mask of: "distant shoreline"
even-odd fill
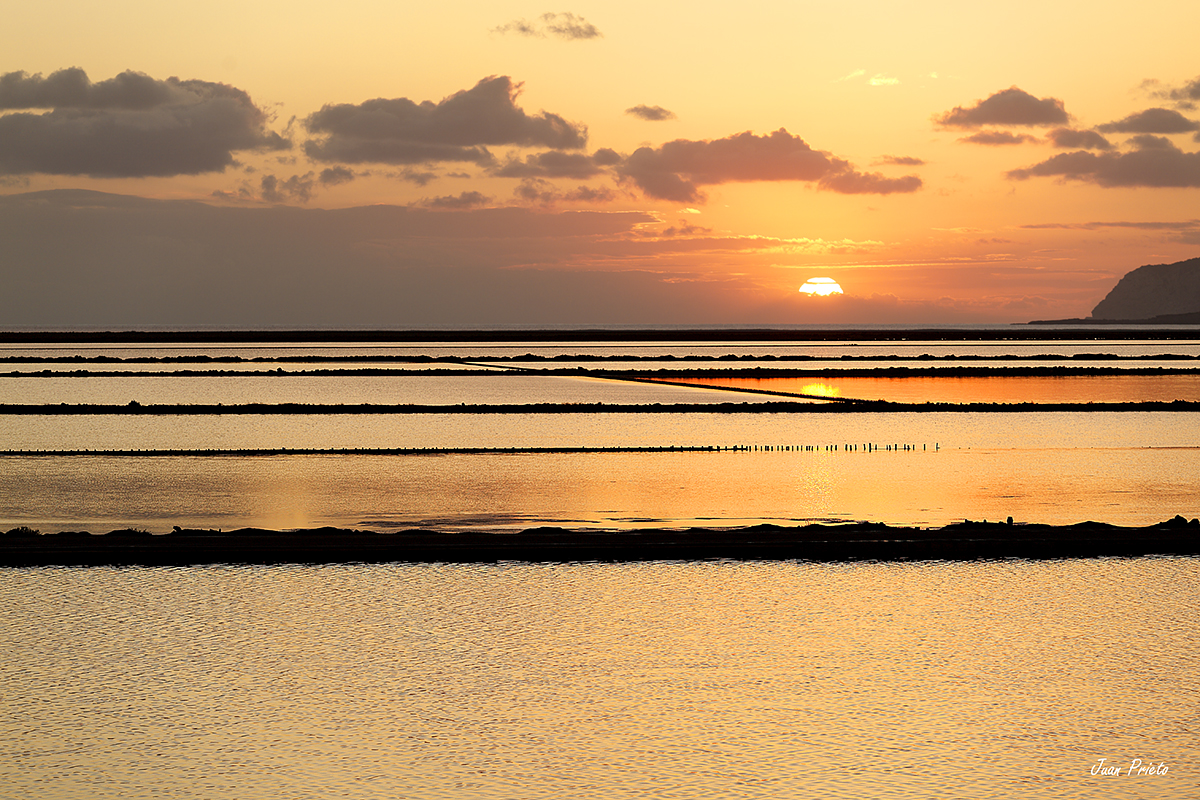
[[[229,531],[179,530],[161,536],[127,528],[102,535],[74,532],[41,535],[21,528],[0,537],[0,567],[135,565],[157,566],[232,563],[261,564],[299,563],[400,562],[484,563],[510,560],[534,562],[684,560],[718,559],[757,560],[799,559],[812,561],[1035,559],[1200,554],[1200,521],[1177,518],[1146,527],[1124,527],[1091,521],[1065,526],[966,521],[939,528],[892,527],[879,523],[816,524],[799,527],[769,525],[732,529],[715,529],[598,531],[540,528],[511,533],[410,530],[388,533],[330,528],[278,531],[251,528]]]
[[[967,328],[958,327],[802,328],[765,327],[759,328],[598,328],[519,330],[510,329],[488,330],[196,330],[178,331],[150,330],[104,331],[0,331],[0,343],[95,343],[118,344],[252,343],[273,344],[289,343],[474,342],[726,342],[967,341],[1046,340],[1083,341],[1097,339],[1197,339],[1198,332],[1177,327],[1159,328],[1156,323],[1103,322],[1104,336],[1097,336],[1096,320],[1063,320],[1021,323],[1005,327]],[[1048,329],[1028,327],[1036,325],[1056,326]]]

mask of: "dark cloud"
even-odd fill
[[[671,226],[658,232],[648,231],[644,234],[648,236],[669,237],[685,237],[706,235],[712,233],[712,228],[693,225],[684,220],[679,220],[679,224]]]
[[[1089,130],[1076,130],[1068,128],[1057,128],[1048,132],[1046,138],[1054,146],[1060,148],[1075,148],[1105,150],[1111,149],[1111,143],[1098,132]]]
[[[246,92],[225,84],[174,78],[158,80],[130,71],[108,80],[92,84],[83,70],[74,68],[53,73],[47,78],[16,71],[0,77],[0,109],[50,109],[44,113],[19,112],[0,116],[0,174],[52,174],[122,177],[168,176],[221,171],[237,163],[233,155],[236,151],[289,149],[292,142],[267,128],[271,116],[254,104]]]
[[[591,187],[580,185],[574,190],[568,192],[563,195],[563,200],[569,202],[604,203],[612,202],[617,199],[617,193],[607,186]]]
[[[560,151],[549,151],[526,156],[524,160],[511,159],[493,171],[495,176],[525,178],[529,177],[566,178],[581,180],[593,177],[602,172],[602,168],[598,166],[592,157],[582,153],[567,153]]]
[[[1185,187],[1200,188],[1200,153],[1189,153],[1181,150],[1165,138],[1143,135],[1133,139],[1139,149],[1123,153],[1107,152],[1099,154],[1082,151],[1060,154],[1031,167],[1008,172],[1009,179],[1023,180],[1033,177],[1056,177],[1093,183],[1106,187]]]
[[[1053,98],[1039,99],[1014,86],[993,94],[968,108],[958,107],[934,117],[934,122],[943,127],[952,128],[976,128],[984,125],[1033,126],[1062,125],[1070,122],[1063,101]]]
[[[695,141],[682,139],[669,142],[658,148],[639,147],[617,170],[622,177],[633,182],[647,195],[660,199],[693,203],[702,202],[703,196],[698,187],[729,182],[765,181],[794,181],[819,182],[823,188],[845,193],[883,193],[916,191],[922,183],[915,175],[897,179],[857,173],[848,162],[812,148],[800,138],[782,129],[761,137],[747,132],[716,140]]]
[[[322,169],[318,179],[321,184],[327,186],[332,186],[347,183],[353,181],[356,176],[352,170],[339,166]]]
[[[552,206],[561,202],[607,203],[616,199],[617,195],[613,190],[607,187],[594,188],[582,185],[571,191],[563,192],[549,182],[539,178],[525,178],[514,191],[514,195],[524,202],[542,206]]]
[[[1032,229],[1083,230],[1089,231],[1117,229],[1132,229],[1164,234],[1164,240],[1188,244],[1200,244],[1200,219],[1179,221],[1140,221],[1136,222],[1126,221],[1074,223],[1049,223],[1029,224],[1020,227]]]
[[[1164,87],[1160,81],[1154,80],[1143,81],[1142,88],[1150,90],[1152,95],[1161,99],[1173,101],[1177,107],[1187,110],[1194,110],[1200,100],[1200,76],[1179,87]]]
[[[922,166],[926,164],[925,160],[915,157],[886,155],[880,158],[876,163],[882,165],[913,166]]]
[[[294,175],[281,181],[274,175],[263,175],[260,182],[262,200],[271,203],[285,203],[289,201],[297,201],[306,204],[313,196],[315,185],[314,173],[310,172],[302,176]]]
[[[1024,134],[1016,134],[1006,131],[984,130],[958,140],[962,142],[993,146],[1011,145],[1037,141],[1035,137]]]
[[[919,190],[924,183],[918,176],[912,175],[897,178],[890,178],[878,173],[860,173],[850,168],[824,177],[818,182],[821,188],[844,194],[878,194],[911,193]]]
[[[648,121],[662,121],[676,119],[677,115],[673,112],[659,106],[639,105],[626,109],[625,113],[635,116]]]
[[[537,22],[530,22],[523,19],[510,22],[493,29],[497,34],[513,33],[524,36],[544,38],[550,36],[570,40],[584,40],[598,38],[604,36],[595,26],[576,14],[569,12],[554,13],[550,12],[542,15]]]
[[[173,103],[187,103],[190,99],[178,80],[160,81],[138,72],[126,71],[113,78],[93,83],[82,68],[74,67],[53,72],[46,78],[40,74],[30,75],[22,71],[8,73],[0,76],[0,109],[31,109],[76,108],[99,109],[144,110]]]
[[[465,191],[457,195],[451,195],[436,197],[426,201],[421,204],[427,207],[437,209],[462,210],[482,207],[491,203],[491,198],[477,191]]]
[[[1107,133],[1137,133],[1168,134],[1200,131],[1200,123],[1188,119],[1175,110],[1160,108],[1151,108],[1128,116],[1124,119],[1096,126],[1098,130]]]
[[[1173,143],[1166,137],[1147,134],[1140,134],[1130,138],[1128,143],[1139,149],[1165,149],[1169,150],[1176,149]]]
[[[368,100],[361,104],[326,105],[304,122],[311,133],[325,138],[308,140],[303,148],[309,157],[321,162],[413,164],[442,161],[471,162],[482,165],[493,162],[487,145],[538,146],[559,149],[581,149],[587,142],[587,126],[568,122],[558,115],[546,112],[529,115],[515,103],[523,85],[501,75],[482,79],[474,88],[458,92],[435,104],[427,100],[418,104],[406,98]]]
[[[439,177],[436,173],[428,171],[420,171],[410,168],[402,171],[396,176],[400,179],[420,186],[424,186]],[[451,173],[449,177],[461,177],[468,178],[471,176],[463,173]]]
[[[609,148],[600,148],[592,156],[593,163],[599,166],[615,166],[619,164],[624,160],[622,156],[615,151]]]

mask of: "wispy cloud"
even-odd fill
[[[968,136],[960,138],[959,141],[969,143],[994,146],[1012,145],[1039,141],[1036,137],[1025,134],[1016,134],[1008,131],[984,130]]]
[[[545,38],[551,36],[567,40],[585,40],[599,38],[604,36],[594,25],[583,18],[571,12],[550,12],[543,14],[535,23],[522,19],[516,20],[494,28],[492,32],[504,34],[510,33],[530,37]]]
[[[677,115],[673,112],[659,106],[639,105],[626,109],[625,113],[635,116],[648,121],[662,121],[676,119]]]

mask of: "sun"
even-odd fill
[[[825,296],[835,294],[844,294],[842,287],[833,279],[828,277],[815,277],[808,279],[799,290],[803,294]]]

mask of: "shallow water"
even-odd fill
[[[1190,401],[1200,400],[1200,374],[1169,375],[1106,375],[1020,376],[1016,375],[885,377],[737,378],[702,377],[673,379],[680,382],[719,387],[734,387],[760,390],[907,403],[1090,403],[1112,402],[1116,403]]]
[[[0,713],[0,786],[6,799],[208,798],[620,798],[943,797],[970,798],[1183,798],[1200,791],[1194,701],[1200,690],[1195,624],[1200,561],[1190,557],[1025,562],[875,564],[727,563],[400,565],[0,570],[0,663],[6,683]],[[1131,758],[1166,766],[1166,775],[1125,776]],[[1123,768],[1118,778],[1090,774],[1100,757]]]

